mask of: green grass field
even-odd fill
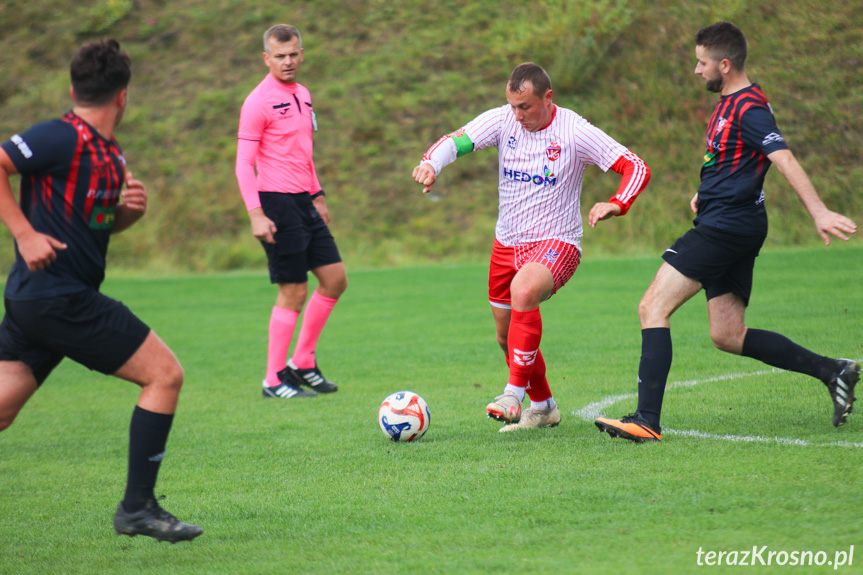
[[[484,417],[484,405],[501,390],[506,378],[502,353],[497,349],[485,292],[486,264],[350,272],[351,285],[333,316],[317,352],[325,373],[341,385],[337,394],[305,400],[263,400],[260,394],[269,313],[275,293],[262,274],[151,279],[110,277],[103,291],[126,302],[172,346],[186,369],[187,381],[157,489],[167,509],[206,530],[195,542],[172,545],[114,535],[110,519],[124,488],[128,426],[137,388],[65,361],[0,439],[0,574],[184,573],[652,573],[741,572],[745,567],[698,567],[697,551],[749,551],[755,546],[777,552],[823,551],[826,561],[855,545],[854,564],[839,566],[838,573],[863,573],[863,542],[858,515],[863,503],[863,420],[855,415],[838,431],[830,425],[831,405],[824,386],[797,374],[773,372],[763,364],[715,351],[709,341],[703,296],[696,297],[673,318],[675,357],[670,382],[698,382],[667,390],[661,444],[637,445],[600,435],[584,412],[592,410],[616,417],[634,410],[640,340],[636,307],[658,264],[657,258],[592,260],[589,253],[572,282],[543,307],[545,352],[551,385],[565,419],[554,429],[499,435],[499,424]],[[759,260],[748,324],[781,332],[824,355],[863,358],[863,249],[846,245],[812,250],[766,251]],[[376,423],[377,406],[387,394],[404,388],[418,392],[428,401],[433,416],[430,431],[416,444],[396,444],[385,439]],[[785,568],[774,564],[748,569],[756,573],[828,573],[834,566]]]

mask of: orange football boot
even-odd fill
[[[596,419],[595,424],[600,432],[607,432],[612,438],[617,437],[630,440],[639,443],[657,441],[661,441],[661,429],[654,429],[647,421],[642,419],[636,412],[620,419],[613,419],[601,417]]]

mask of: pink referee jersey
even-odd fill
[[[280,82],[268,74],[246,99],[241,110],[238,135],[238,147],[236,171],[240,188],[246,207],[250,210],[260,206],[258,191],[293,193],[307,192],[315,193],[321,190],[313,160],[313,131],[317,129],[310,92],[299,83],[287,84]]]
[[[526,131],[516,120],[509,104],[483,113],[457,132],[441,139],[426,152],[423,161],[432,163],[438,175],[442,168],[456,159],[456,144],[446,142],[462,135],[469,136],[475,150],[496,146],[499,151],[499,214],[496,226],[496,239],[505,246],[523,245],[550,239],[561,240],[579,247],[583,233],[580,204],[583,175],[591,163],[606,172],[622,157],[640,166],[629,185],[617,192],[614,199],[620,203],[625,211],[646,183],[647,170],[640,158],[573,111],[555,106],[553,119],[546,128],[533,132]]]

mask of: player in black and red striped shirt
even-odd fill
[[[173,542],[192,539],[203,532],[199,526],[184,523],[160,507],[155,498],[154,488],[183,381],[183,370],[170,348],[123,304],[100,293],[110,236],[136,223],[145,214],[148,194],[142,183],[126,171],[125,160],[113,134],[127,107],[127,87],[131,76],[130,59],[113,39],[88,43],[75,54],[70,67],[74,108],[62,118],[38,124],[0,145],[0,218],[15,237],[16,258],[4,290],[5,315],[0,326],[0,431],[10,426],[21,409],[65,356],[89,368],[140,385],[141,392],[131,420],[126,493],[114,516],[115,531],[132,536],[139,534]],[[21,174],[20,208],[14,199],[9,175]]]
[[[701,185],[691,201],[691,210],[697,214],[692,228],[665,252],[664,262],[640,303],[639,313],[642,329],[642,352],[638,375],[639,396],[637,412],[619,420],[601,417],[595,421],[599,430],[636,442],[661,440],[660,413],[672,356],[669,316],[703,288],[707,297],[711,339],[719,350],[756,359],[772,366],[817,377],[827,386],[833,403],[833,426],[843,425],[853,408],[855,386],[860,376],[860,367],[855,361],[819,356],[777,333],[746,327],[744,317],[751,291],[754,263],[768,232],[763,185],[769,165],[776,164],[810,214],[820,235],[828,246],[832,236],[847,241],[857,225],[847,217],[827,209],[800,165],[788,148],[775,123],[771,107],[759,86],[750,82],[745,72],[746,40],[740,29],[728,22],[720,22],[700,30],[695,37],[697,63],[695,73],[703,78],[708,90],[722,95],[707,126],[707,150],[701,172]]]

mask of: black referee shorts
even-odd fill
[[[701,225],[691,229],[663,253],[663,259],[685,276],[698,281],[704,286],[707,300],[729,293],[737,294],[748,305],[752,290],[754,263],[765,240],[764,235],[740,235],[716,228]]]
[[[65,356],[91,369],[106,374],[113,374],[129,360],[140,347],[150,332],[150,328],[130,311],[125,305],[94,290],[86,290],[81,292],[45,299],[21,301],[5,299],[6,314],[0,326],[0,360],[21,361],[30,367],[39,386]]]
[[[342,262],[333,236],[314,206],[309,193],[259,192],[263,213],[276,224],[277,231],[274,235],[275,244],[261,242],[267,255],[271,283],[306,283],[308,279],[308,271],[326,265]]]

